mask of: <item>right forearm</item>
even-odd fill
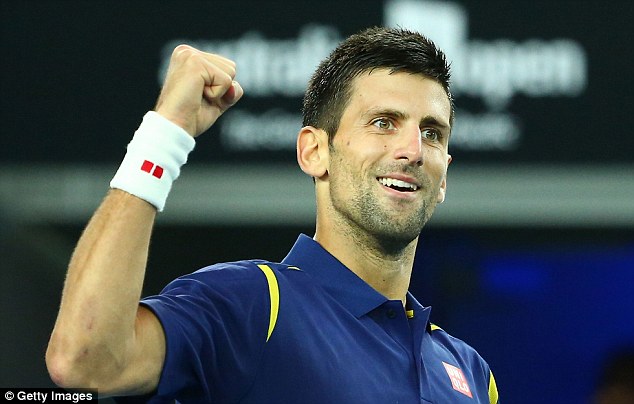
[[[47,352],[47,360],[60,366],[77,368],[85,375],[98,368],[100,372],[116,372],[117,368],[124,365],[126,352],[134,337],[135,320],[146,267],[150,237],[157,210],[148,203],[123,191],[114,189],[110,191],[106,198],[89,223],[79,241],[70,263],[59,313]],[[65,369],[59,372],[67,376],[73,373]]]

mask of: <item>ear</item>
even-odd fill
[[[307,174],[315,178],[319,178],[328,173],[328,161],[329,157],[328,144],[328,135],[324,130],[309,126],[305,126],[298,133],[296,150],[298,163],[301,169]]]
[[[439,204],[444,202],[446,196],[447,184],[447,169],[452,160],[452,156],[448,155],[447,163],[447,167],[445,170],[445,172],[443,180],[442,180],[438,195],[437,202]]]

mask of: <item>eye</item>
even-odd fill
[[[442,135],[438,130],[431,128],[423,128],[422,130],[421,128],[421,133],[422,137],[428,140],[435,142],[440,141],[441,137],[442,139]]]
[[[373,126],[377,127],[378,129],[385,130],[391,130],[395,129],[395,127],[393,123],[390,119],[386,118],[377,118],[371,122]]]

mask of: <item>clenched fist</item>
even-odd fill
[[[191,136],[196,137],[211,127],[221,114],[236,103],[243,96],[243,91],[239,83],[234,80],[236,73],[236,63],[222,56],[203,52],[187,45],[179,45],[173,51],[164,84],[155,109],[159,114],[186,130]]]

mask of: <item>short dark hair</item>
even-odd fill
[[[450,69],[444,53],[430,40],[419,33],[399,28],[371,27],[347,38],[322,61],[310,80],[303,102],[303,125],[316,127],[325,130],[331,141],[338,128],[342,114],[350,99],[353,79],[365,72],[369,72],[381,68],[389,69],[391,73],[402,72],[423,75],[440,83],[448,96],[451,108],[450,121],[452,125],[454,114],[454,105],[450,90]]]

